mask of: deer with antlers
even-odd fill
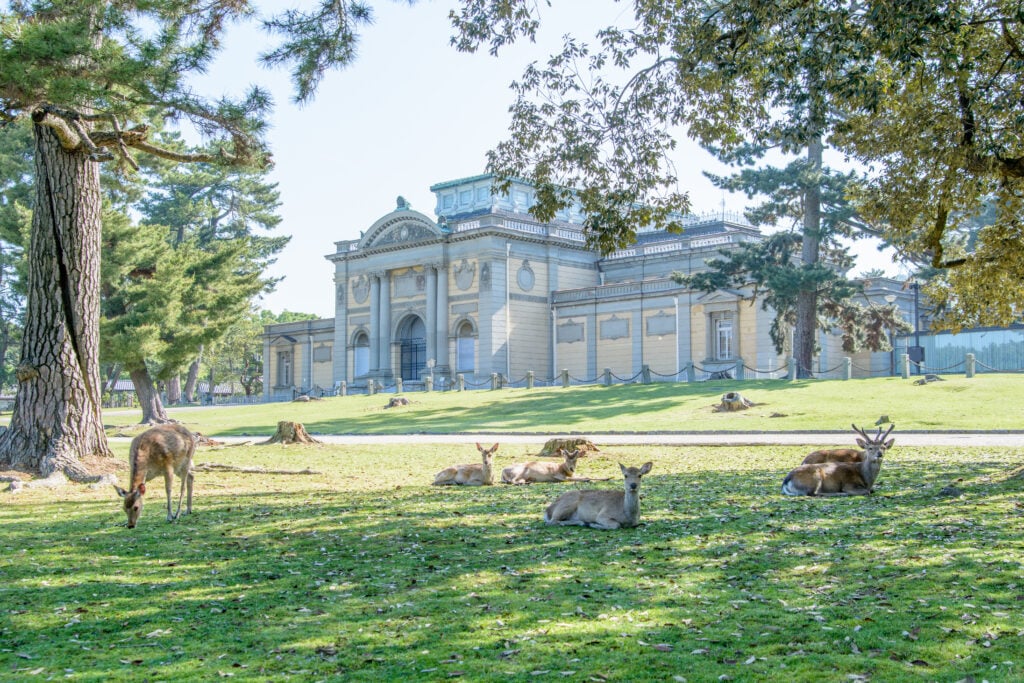
[[[826,462],[801,465],[791,471],[785,478],[782,485],[782,493],[786,495],[831,496],[866,495],[872,493],[875,481],[879,473],[882,459],[886,449],[876,445],[865,445],[862,459],[857,462]]]
[[[501,481],[507,484],[547,483],[554,482],[577,481],[574,475],[578,459],[586,454],[586,449],[578,449],[571,452],[565,449],[559,449],[559,453],[563,456],[563,463],[551,462],[533,461],[525,463],[518,463],[507,467],[502,470]]]
[[[877,434],[873,437],[868,435],[864,430],[852,425],[853,431],[859,435],[856,441],[861,449],[853,449],[849,448],[816,450],[806,456],[801,464],[805,465],[832,462],[857,463],[863,460],[868,450],[879,451],[879,458],[894,445],[894,439],[886,440],[896,425],[892,424],[887,431],[883,434],[880,426]]]
[[[183,496],[187,487],[186,514],[191,514],[193,486],[192,460],[196,447],[196,439],[192,432],[180,424],[162,424],[149,429],[135,437],[130,444],[129,458],[130,470],[130,487],[127,491],[114,484],[115,489],[123,501],[123,506],[127,516],[127,526],[130,530],[135,527],[140,517],[147,481],[163,474],[166,494],[167,522],[174,522],[180,515]],[[175,473],[182,481],[176,513],[172,515],[172,484]]]
[[[584,526],[608,530],[638,526],[640,513],[639,498],[641,478],[649,472],[653,465],[650,461],[639,467],[626,467],[620,464],[620,469],[624,477],[624,490],[577,490],[566,492],[545,509],[544,520],[547,524]]]
[[[482,462],[450,466],[439,472],[435,477],[432,485],[490,486],[493,482],[492,467],[493,457],[498,448],[499,444],[495,443],[490,449],[485,449],[478,442],[476,446],[481,454]]]

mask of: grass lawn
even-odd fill
[[[756,431],[849,430],[851,422],[868,428],[883,414],[896,424],[896,434],[903,430],[1018,430],[1024,428],[1024,375],[978,375],[970,380],[958,375],[922,386],[895,377],[845,381],[787,381],[771,380],[737,382],[667,383],[489,391],[410,393],[411,406],[384,409],[391,395],[337,397],[305,403],[290,402],[238,407],[170,409],[171,416],[208,435],[260,435],[272,433],[277,420],[300,421],[311,434],[372,434],[498,432],[552,433],[557,432]],[[759,405],[739,413],[717,413],[712,409],[728,391],[739,391]],[[139,419],[138,411],[116,411],[105,418],[115,433]]]
[[[803,457],[804,448],[608,448],[580,462],[579,475],[615,478],[588,487],[619,487],[618,463],[655,462],[644,484],[641,528],[611,532],[543,525],[543,506],[574,484],[445,488],[428,486],[442,466],[478,459],[473,446],[201,447],[195,461],[321,471],[315,475],[260,475],[231,472],[197,472],[195,514],[174,525],[164,522],[162,485],[153,480],[139,527],[129,532],[114,491],[83,486],[0,495],[0,680],[155,681],[438,681],[454,679],[481,681],[1021,681],[1024,677],[1024,483],[1024,449],[896,448],[886,457],[875,496],[832,499],[786,498],[778,492],[783,475]],[[702,407],[723,389],[703,385],[703,396],[686,387],[632,387],[576,390],[586,401],[556,409],[586,430],[598,412],[620,429],[642,429],[657,414],[671,415],[677,394]],[[892,390],[868,408],[835,397],[860,383],[811,383],[794,390],[803,397],[830,386],[830,407],[802,398],[802,410],[835,411],[834,428],[887,411],[902,426],[928,427],[927,410],[904,419],[893,398],[905,383],[871,381]],[[281,411],[324,411],[296,416],[308,425],[347,424],[353,412],[362,418],[344,431],[388,431],[381,397],[278,406]],[[419,428],[470,422],[489,392],[424,397],[402,416]],[[541,429],[555,418],[513,392],[500,392],[520,408],[490,419],[487,428]],[[904,389],[917,397],[983,391],[988,378]],[[211,432],[270,431],[238,408]],[[619,423],[615,405],[639,403],[647,395],[658,406]],[[524,459],[526,446],[499,449],[497,467]],[[749,384],[754,399],[778,402],[778,393]],[[934,426],[948,428],[943,406],[932,400]],[[992,423],[980,414],[965,419],[972,428]],[[999,397],[996,406],[1021,405]],[[114,444],[123,459],[128,444]],[[687,417],[679,428],[697,428]]]

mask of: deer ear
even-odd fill
[[[886,449],[890,449],[893,447],[895,439],[891,439],[886,442],[885,443],[885,447]]]
[[[867,444],[864,439],[861,438],[857,438],[856,441],[857,445],[861,447],[862,448],[866,448]]]
[[[642,466],[640,471],[641,475],[645,475],[650,472],[653,466],[653,462],[647,462]]]
[[[146,485],[145,483],[141,483],[138,487],[137,491],[141,494],[145,494],[146,492]]]
[[[113,486],[115,489],[118,495],[123,498],[127,496],[127,491],[120,487],[115,484]]]
[[[498,443],[495,443],[490,450],[492,451],[496,451],[498,449],[499,445]]]

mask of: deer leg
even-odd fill
[[[164,472],[167,514],[167,521],[172,522],[177,517],[172,517],[171,511],[172,503],[172,495],[173,469],[169,465]],[[180,497],[179,499],[179,510],[180,508]]]
[[[192,510],[192,498],[194,479],[194,475],[190,467],[187,473],[187,503],[186,514],[191,514]]]
[[[612,530],[620,528],[620,523],[613,518],[605,517],[598,517],[595,521],[589,524],[590,527],[605,530]]]

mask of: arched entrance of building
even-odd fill
[[[409,315],[400,324],[398,328],[397,341],[400,346],[400,374],[403,381],[419,380],[423,371],[426,367],[426,327],[424,322],[418,315]]]

